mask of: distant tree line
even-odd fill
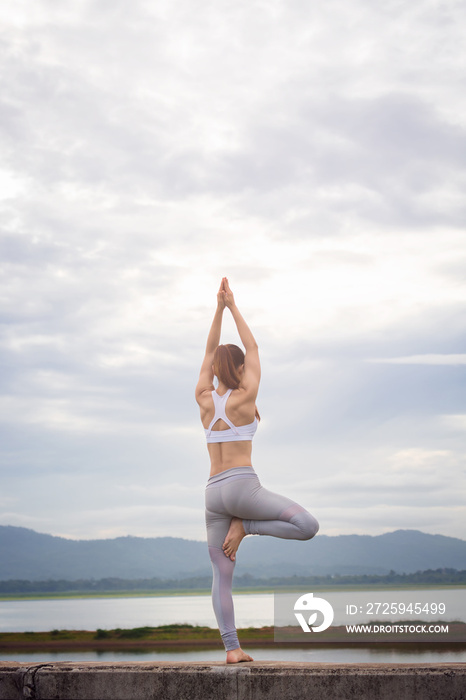
[[[262,588],[297,587],[359,585],[371,586],[379,584],[406,585],[413,584],[466,584],[466,570],[459,570],[448,568],[443,568],[407,574],[391,571],[385,575],[346,575],[304,576],[257,578],[249,574],[236,577],[234,584],[236,588]],[[86,593],[113,592],[117,591],[126,592],[168,590],[197,590],[211,588],[211,576],[180,579],[163,579],[159,578],[137,579],[106,578],[98,580],[47,580],[43,581],[13,580],[0,581],[0,594],[31,594],[67,592]]]

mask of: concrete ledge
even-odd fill
[[[156,663],[64,663],[32,664],[0,662],[0,700],[128,700],[218,700],[339,700],[355,698],[362,700],[466,700],[466,664],[327,664],[260,662],[230,666],[220,663]]]

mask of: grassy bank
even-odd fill
[[[0,633],[0,649],[7,649],[13,651],[41,649],[42,650],[73,650],[124,649],[140,647],[158,648],[162,647],[203,646],[221,646],[218,629],[184,624],[173,624],[156,627],[145,627],[130,629],[123,629],[88,631],[76,630],[53,630],[49,632]],[[238,629],[243,641],[251,645],[265,645],[273,643],[274,633],[273,627]]]
[[[196,649],[223,648],[218,629],[214,628],[184,624],[172,624],[156,627],[88,631],[78,630],[54,630],[47,632],[0,633],[0,655],[3,650],[10,653],[33,652],[48,652],[109,651],[116,650],[125,651],[141,649],[154,650]],[[437,648],[442,649],[464,647],[466,623],[453,621],[450,625],[451,637],[448,642],[433,641],[428,643],[421,634],[411,637],[411,641],[403,641],[395,634],[391,637],[384,635],[379,636],[371,634],[359,635],[357,642],[349,643],[344,626],[333,628],[317,646],[335,645],[347,648],[355,643],[370,646],[381,643],[387,646],[413,649],[413,645],[420,644],[420,649]],[[295,628],[283,628],[280,641],[274,641],[274,627],[268,626],[260,628],[244,628],[238,630],[242,645],[256,648],[272,646],[285,647],[307,647],[306,640],[301,639]]]

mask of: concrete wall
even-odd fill
[[[25,698],[32,700],[151,700],[270,700],[414,700],[466,700],[466,664],[327,664],[260,662],[230,666],[219,663],[74,663],[28,664],[0,662],[0,700],[17,700]]]

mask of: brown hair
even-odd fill
[[[215,351],[213,361],[214,373],[223,384],[232,389],[238,389],[241,379],[238,371],[241,365],[244,364],[245,358],[244,352],[238,346],[231,344],[217,346]]]

